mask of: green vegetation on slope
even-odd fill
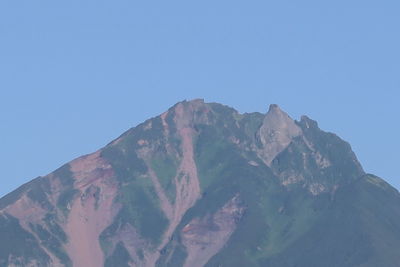
[[[127,264],[132,260],[129,254],[129,253],[124,246],[122,242],[119,242],[116,246],[111,256],[107,258],[105,262],[104,267],[128,267],[132,265]]]
[[[20,225],[17,219],[8,215],[0,215],[0,231],[1,235],[0,246],[0,267],[6,267],[14,264],[17,266],[27,266],[30,261],[35,261],[42,266],[46,266],[50,260],[49,256],[40,248],[34,236],[24,230]]]
[[[27,191],[27,196],[34,201],[35,201],[40,204],[43,208],[47,209],[51,209],[52,207],[51,203],[49,202],[47,194],[50,194],[50,183],[47,177],[38,177],[35,181],[35,183],[32,183],[28,192]]]
[[[154,170],[161,185],[165,191],[167,196],[172,204],[173,202],[174,204],[176,193],[175,183],[174,179],[177,173],[177,169],[178,167],[176,159],[166,153],[162,154],[163,153],[158,153],[152,157],[151,164],[152,169]]]
[[[111,225],[101,234],[100,238],[103,249],[107,252],[110,248],[108,246],[108,239],[112,237],[120,227],[126,224],[134,226],[142,237],[151,241],[154,246],[159,242],[162,235],[167,226],[168,221],[160,208],[160,204],[150,180],[148,177],[142,177],[134,180],[130,183],[123,186],[120,189],[119,195],[116,201],[122,204],[122,209],[121,209]]]
[[[40,240],[41,244],[54,254],[66,267],[72,266],[72,263],[70,259],[66,253],[63,247],[63,245],[57,237],[53,235],[40,225],[36,224],[31,224],[30,227],[37,235]]]
[[[261,266],[303,267],[310,266],[341,266],[345,267],[358,266],[372,267],[377,266],[397,266],[400,259],[398,248],[400,244],[400,212],[399,208],[400,198],[398,194],[390,193],[372,185],[363,177],[337,190],[333,199],[321,209],[317,221],[312,228],[300,237],[289,247],[277,255],[260,261]]]
[[[69,212],[69,207],[73,200],[76,195],[79,191],[77,190],[73,187],[74,183],[73,173],[71,172],[69,164],[65,164],[54,172],[53,174],[61,183],[63,187],[63,189],[60,194],[57,200],[56,206],[63,212],[66,217]]]

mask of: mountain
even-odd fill
[[[81,267],[118,266],[277,266],[282,267],[345,266],[400,266],[400,193],[382,179],[364,172],[349,144],[334,134],[322,131],[316,122],[303,115],[299,122],[292,119],[276,105],[271,105],[267,113],[240,113],[229,107],[215,103],[206,103],[202,100],[180,102],[161,115],[150,119],[129,130],[100,150],[73,160],[46,176],[36,178],[0,199],[0,266],[76,266]]]

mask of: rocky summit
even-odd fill
[[[271,105],[267,113],[240,113],[229,107],[215,103],[206,103],[202,100],[179,102],[164,113],[130,129],[106,146],[93,153],[73,160],[48,175],[34,179],[0,199],[0,266],[75,266],[80,267],[119,266],[183,266],[187,267],[208,266],[246,267],[251,266],[308,267],[333,266],[400,267],[400,193],[382,179],[364,172],[349,144],[334,134],[322,131],[316,122],[305,116],[298,121],[292,119],[276,105]]]

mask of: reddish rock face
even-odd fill
[[[186,248],[188,255],[184,263],[184,266],[204,266],[210,259],[213,256],[222,249],[236,228],[238,223],[242,217],[245,209],[239,201],[239,196],[236,196],[227,203],[215,213],[207,215],[201,218],[196,218],[194,219],[182,229],[181,234],[182,242]]]
[[[104,262],[104,256],[98,240],[101,233],[112,221],[118,210],[118,204],[114,203],[118,188],[112,167],[105,160],[100,157],[100,150],[90,155],[84,156],[71,162],[64,168],[68,170],[68,177],[61,178],[57,172],[51,174],[36,181],[36,183],[46,184],[46,191],[42,193],[46,203],[35,201],[32,197],[32,191],[28,191],[22,194],[18,200],[1,211],[18,219],[24,230],[40,240],[44,232],[50,233],[55,225],[66,238],[59,247],[75,266],[102,266]],[[37,244],[51,259],[49,264],[56,266],[63,265],[60,258],[47,246],[43,243]],[[64,178],[70,179],[68,187],[59,180]],[[63,196],[70,198],[66,203],[62,203]],[[62,195],[69,191],[71,196]]]

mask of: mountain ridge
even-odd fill
[[[293,255],[301,266],[314,266],[334,251],[340,256],[349,255],[347,262],[339,257],[324,266],[357,266],[357,262],[371,266],[379,261],[391,266],[400,259],[389,249],[384,253],[385,243],[376,248],[363,246],[361,252],[350,247],[346,250],[328,239],[321,241],[332,247],[329,252],[317,248],[319,258],[310,263],[295,251],[304,245],[298,245],[301,239],[309,248],[314,246],[320,225],[325,225],[332,237],[341,240],[353,236],[356,245],[363,240],[378,240],[375,234],[370,236],[364,229],[375,229],[363,221],[370,216],[381,212],[373,205],[370,194],[377,195],[384,203],[389,199],[395,203],[400,203],[398,191],[376,176],[366,174],[349,144],[334,134],[321,131],[317,123],[303,115],[299,121],[293,120],[275,104],[270,105],[268,113],[240,113],[230,107],[215,103],[206,103],[201,99],[178,102],[165,112],[131,128],[98,151],[75,159],[48,175],[37,178],[0,199],[0,233],[12,229],[20,234],[24,243],[31,243],[32,251],[24,245],[20,248],[0,246],[0,265],[55,266],[214,266],[221,264],[232,266],[294,266],[288,255]],[[393,216],[400,212],[392,203],[390,222],[374,221],[377,229],[391,243],[400,245],[400,220]],[[346,223],[331,214],[354,214]],[[355,232],[343,235],[337,225]],[[344,194],[351,202],[344,202],[336,196]],[[368,260],[365,250],[376,257]],[[354,201],[360,206],[345,206]],[[384,227],[389,222],[391,232]],[[359,231],[354,226],[361,222]]]

